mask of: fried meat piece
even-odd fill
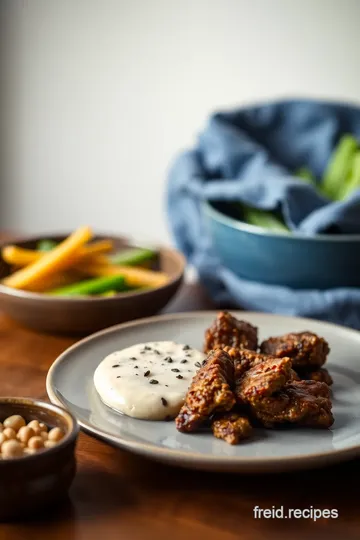
[[[204,352],[207,353],[211,350],[225,347],[226,346],[238,348],[244,348],[253,350],[257,349],[258,345],[257,328],[256,328],[247,322],[238,320],[229,313],[227,312],[220,312],[210,328],[206,329],[205,336]]]
[[[316,370],[310,371],[298,371],[299,378],[302,380],[308,380],[312,381],[323,382],[330,386],[333,384],[333,380],[330,374],[327,369],[323,368],[321,368]]]
[[[238,444],[240,440],[248,438],[252,431],[252,427],[248,418],[240,413],[234,412],[227,412],[215,416],[212,421],[212,430],[215,437],[225,440],[228,443],[234,445]]]
[[[313,427],[326,428],[330,427],[333,423],[332,406],[329,396],[329,387],[324,383],[312,381],[296,381],[287,384],[280,392],[274,394],[270,397],[265,399],[264,403],[258,402],[252,408],[252,413],[265,427],[271,428],[279,424],[290,423]]]
[[[258,401],[269,396],[282,389],[287,382],[292,378],[292,366],[290,358],[277,358],[269,356],[267,359],[251,368],[243,374],[243,372],[238,380],[236,377],[236,395],[240,403],[244,403],[254,407]]]
[[[257,365],[263,362],[268,360],[272,356],[265,354],[259,353],[255,351],[251,350],[243,349],[239,349],[231,347],[224,347],[224,349],[234,361],[235,373],[235,378],[236,380],[240,379],[245,372]],[[290,377],[291,380],[300,380],[299,375],[293,370],[291,370]]]
[[[230,411],[233,407],[235,403],[235,397],[231,389],[234,383],[234,368],[233,361],[226,352],[219,349],[210,352],[205,362],[194,377],[186,396],[185,402],[176,419],[176,426],[179,431],[188,432],[195,431],[206,420],[214,413],[220,411]]]
[[[262,354],[257,352],[253,350],[249,350],[244,348],[238,348],[226,346],[223,350],[227,352],[234,362],[235,372],[235,380],[239,379],[244,373],[253,367],[267,360],[269,355]]]
[[[321,381],[307,380],[301,380],[296,382],[296,388],[304,391],[312,395],[326,398],[330,400],[330,391],[329,386],[325,383]]]
[[[299,369],[315,369],[319,368],[325,363],[327,355],[330,351],[328,343],[322,338],[311,332],[303,332],[301,333],[291,333],[277,337],[272,337],[266,340],[261,344],[260,349],[262,353],[272,355],[278,357],[290,357],[293,363],[293,367],[296,371]]]

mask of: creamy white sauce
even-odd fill
[[[94,385],[102,401],[108,406],[117,411],[136,418],[154,420],[162,420],[176,415],[180,410],[193,377],[198,370],[205,357],[203,353],[186,345],[168,341],[137,344],[123,350],[117,351],[107,356],[96,369],[94,376]]]

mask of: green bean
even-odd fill
[[[57,296],[82,296],[102,294],[112,291],[118,292],[127,290],[126,282],[124,277],[120,275],[113,276],[108,276],[86,280],[79,282],[60,288],[50,291],[49,294]]]
[[[52,240],[44,239],[37,242],[37,250],[39,251],[46,252],[50,251],[57,246],[57,242],[56,242]]]
[[[122,251],[110,257],[110,262],[115,265],[135,266],[143,264],[155,259],[158,254],[154,251],[149,249],[141,248],[131,248]]]
[[[358,150],[354,156],[350,173],[347,178],[340,198],[345,199],[349,197],[355,190],[360,189],[360,150]]]
[[[341,200],[347,180],[351,172],[355,155],[358,148],[358,141],[351,135],[344,135],[340,140],[337,146],[332,154],[324,175],[322,183],[322,189],[323,193],[333,200]]]
[[[245,206],[243,206],[243,220],[249,224],[276,232],[289,232],[288,228],[274,213]]]
[[[295,174],[295,175],[303,180],[308,183],[312,185],[317,186],[317,184],[315,178],[310,170],[306,167],[301,167]]]

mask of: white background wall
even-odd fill
[[[120,231],[148,240],[169,241],[163,202],[167,167],[174,154],[191,143],[210,113],[215,110],[269,97],[309,95],[360,101],[359,32],[360,0],[8,0],[0,0],[1,36],[1,147],[0,226],[32,232],[73,228],[86,222],[104,231]]]

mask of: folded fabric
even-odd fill
[[[292,230],[311,235],[323,233],[334,227],[341,233],[360,233],[360,190],[343,202],[331,202],[320,194],[314,187],[293,176],[292,172],[306,165],[317,178],[321,177],[334,147],[342,133],[351,133],[360,139],[360,108],[342,104],[305,100],[277,102],[213,115],[205,129],[199,136],[197,147],[178,155],[169,172],[167,200],[168,216],[172,232],[177,245],[194,267],[215,301],[234,303],[249,309],[312,317],[360,328],[360,289],[334,289],[326,291],[299,290],[270,286],[241,279],[220,265],[203,222],[201,212],[201,201],[206,200],[240,201],[265,210],[280,210],[287,225]]]

